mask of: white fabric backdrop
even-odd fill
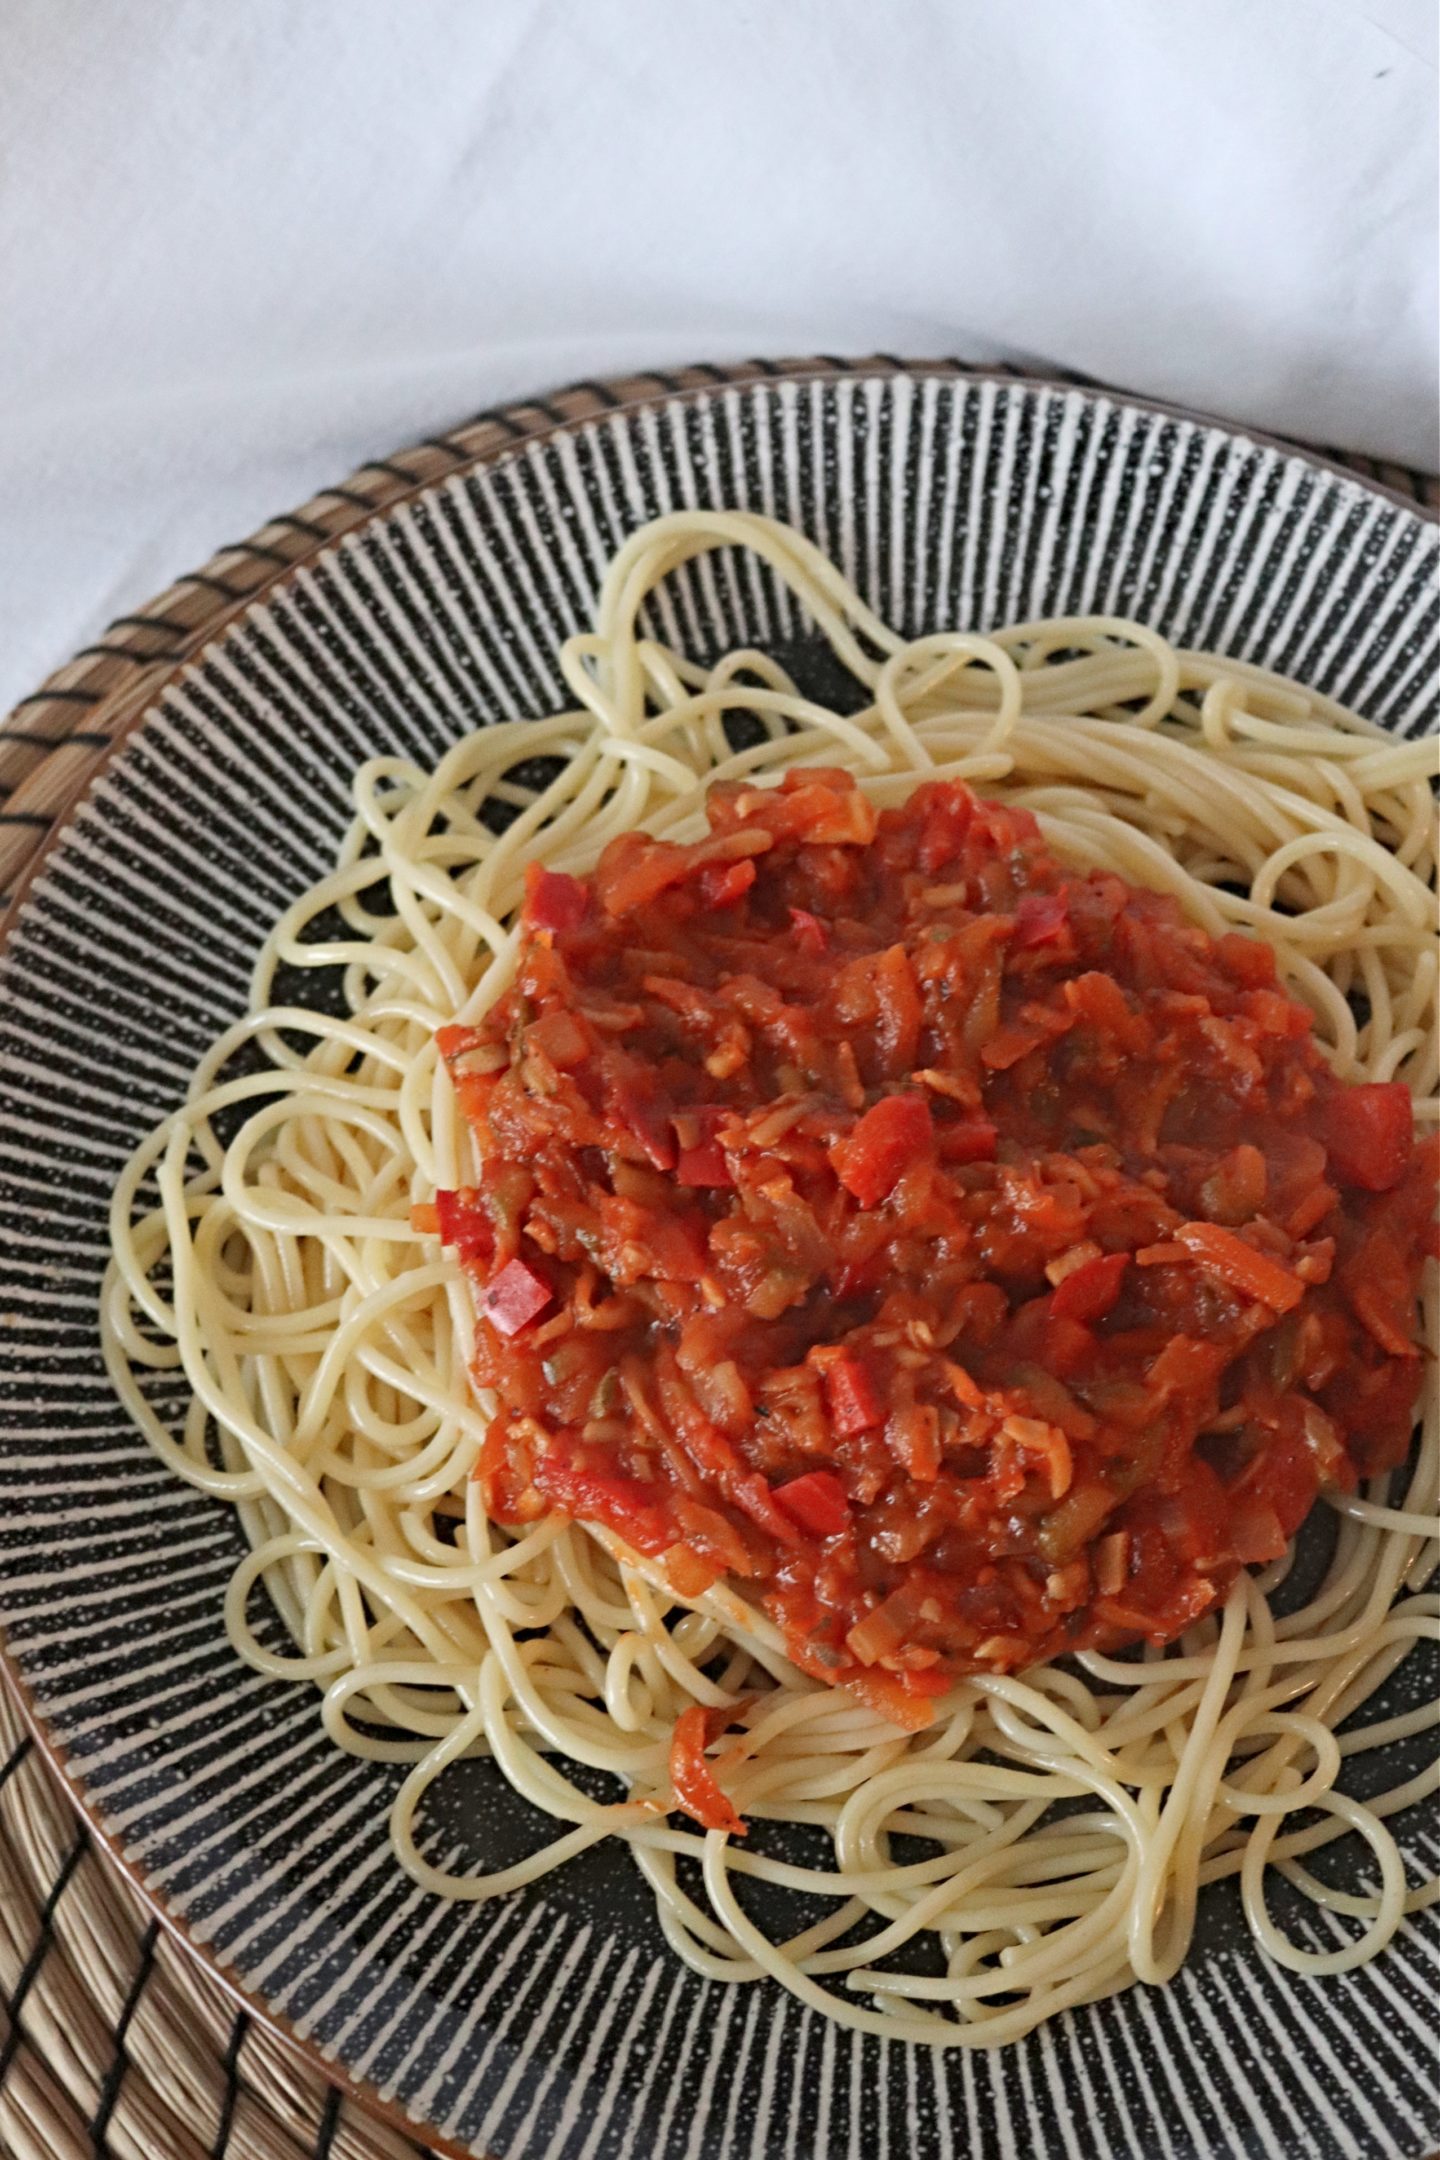
[[[1430,466],[1435,463],[1435,18],[1428,0],[240,0],[4,0],[0,7],[0,710],[122,609],[355,463],[501,399],[588,373],[817,348],[1040,359],[1273,428]]]

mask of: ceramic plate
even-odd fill
[[[1072,2012],[999,2054],[932,2051],[840,2031],[767,1986],[732,1991],[696,1978],[667,1952],[624,1852],[600,1849],[532,1891],[478,1909],[429,1898],[391,1862],[384,1821],[399,1772],[338,1753],[321,1733],[315,1695],[240,1666],[221,1626],[222,1592],[243,1547],[234,1515],[171,1478],[126,1422],[101,1368],[95,1313],[111,1184],[136,1139],[176,1100],[201,1049],[244,1008],[251,959],[272,919],[332,862],[356,764],[382,751],[430,762],[475,723],[545,714],[562,702],[556,647],[585,621],[606,557],[646,518],[691,503],[763,509],[806,530],[903,634],[1071,611],[1129,613],[1182,641],[1285,670],[1403,735],[1434,725],[1437,531],[1413,508],[1295,454],[1184,417],[1061,386],[877,368],[739,379],[599,410],[417,491],[279,578],[157,696],[65,820],[24,894],[0,956],[0,1622],[33,1716],[96,1825],[159,1908],[249,1999],[349,2080],[464,2151],[537,2160],[735,2156],[1162,2160],[1419,2156],[1440,2132],[1434,2009],[1440,1910],[1414,1916],[1385,1955],[1361,1971],[1313,1982],[1273,1968],[1247,1939],[1231,1886],[1206,1893],[1194,1951],[1177,1982]],[[687,570],[673,587],[671,632],[693,653],[754,641],[810,668],[806,628],[764,571],[727,557]],[[447,1773],[438,1838],[468,1867],[503,1865],[540,1827],[487,1763]],[[1398,1825],[1407,1857],[1432,1872],[1440,1858],[1436,1812],[1415,1808]],[[1316,1947],[1332,1938],[1277,1897],[1277,1909]],[[1430,1681],[1415,1657],[1391,1684],[1393,1700]],[[160,1375],[156,1407],[178,1420],[184,1392]]]

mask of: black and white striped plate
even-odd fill
[[[692,503],[760,508],[803,527],[904,633],[1078,610],[1133,614],[1175,638],[1289,671],[1404,735],[1434,725],[1436,529],[1396,500],[1275,446],[1092,392],[993,379],[831,369],[810,379],[753,378],[599,413],[420,491],[282,578],[173,679],[55,836],[0,954],[0,1623],[33,1714],[100,1829],[158,1905],[245,1994],[351,2080],[462,2149],[529,2160],[784,2156],[789,2160],[1172,2160],[1248,2154],[1271,2160],[1410,2160],[1440,2138],[1434,2011],[1440,1912],[1417,1915],[1372,1966],[1319,1982],[1276,1971],[1248,1942],[1229,1886],[1207,1894],[1196,1948],[1176,1983],[1073,2012],[998,2055],[937,2052],[842,2032],[765,1986],[735,1991],[696,1979],[666,1951],[625,1855],[601,1849],[537,1889],[479,1909],[427,1897],[391,1862],[384,1821],[398,1771],[343,1756],[323,1737],[312,1692],[256,1676],[227,1647],[220,1606],[242,1539],[233,1514],[171,1479],[119,1412],[100,1365],[95,1311],[111,1182],[139,1135],[176,1100],[199,1053],[244,1007],[251,958],[273,918],[332,862],[356,763],[383,750],[429,762],[476,722],[544,714],[563,700],[555,649],[585,621],[605,560],[636,524]],[[752,641],[804,657],[803,625],[764,571],[726,558],[684,573],[666,629],[692,651]],[[488,1764],[450,1773],[443,1831],[470,1865],[499,1865],[535,1827]],[[1412,1810],[1399,1835],[1417,1866],[1440,1859],[1436,1815]],[[182,1391],[161,1377],[154,1400],[178,1421]],[[1326,1922],[1295,1917],[1300,1936],[1326,1944]]]

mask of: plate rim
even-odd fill
[[[0,954],[16,930],[29,892],[67,837],[75,811],[115,762],[158,699],[253,606],[341,541],[447,479],[491,468],[509,456],[608,418],[691,403],[713,393],[784,383],[946,380],[1066,395],[1187,422],[1241,444],[1268,449],[1379,499],[1423,524],[1440,525],[1440,510],[1315,449],[1175,402],[1137,395],[1085,376],[950,359],[910,359],[879,353],[855,359],[821,355],[639,371],[615,378],[582,378],[557,390],[488,407],[452,428],[361,464],[340,485],[323,488],[294,511],[269,518],[248,540],[218,549],[201,570],[182,574],[145,606],[111,623],[120,638],[83,648],[0,717],[0,745],[12,719],[35,708],[84,713],[89,759],[44,814],[48,829],[22,862],[0,914]],[[451,2160],[481,2160],[477,2147],[459,2143],[338,2062],[240,1978],[168,1903],[106,1825],[86,1779],[73,1768],[66,1745],[52,1730],[0,1627],[0,1676],[27,1732],[83,1826],[146,1909],[248,2017],[258,2020],[303,2066],[390,2127]],[[16,796],[71,740],[57,734],[40,764],[17,785]],[[259,568],[252,585],[233,581],[237,557]],[[184,650],[154,650],[154,634],[185,640]],[[175,607],[195,604],[197,621],[176,620]],[[139,670],[106,684],[117,661]]]
[[[1327,452],[1190,406],[1116,388],[1074,371],[876,353],[856,358],[822,354],[636,371],[612,378],[583,377],[556,390],[486,407],[453,427],[362,463],[338,484],[321,488],[295,510],[271,516],[247,539],[219,548],[200,569],[182,573],[137,611],[115,618],[99,641],[82,648],[0,716],[0,738],[22,714],[66,721],[38,764],[18,782],[6,810],[26,823],[38,815],[48,829],[29,851],[0,849],[0,946],[6,940],[28,891],[72,813],[151,706],[215,640],[282,581],[367,524],[449,478],[495,465],[507,455],[606,417],[686,403],[718,391],[775,383],[871,380],[953,380],[1077,396],[1214,430],[1229,441],[1274,451],[1329,479],[1339,479],[1424,524],[1440,525],[1440,504],[1415,498]],[[40,813],[26,810],[26,789],[72,746],[91,754]],[[7,894],[4,885],[7,851],[18,863]],[[78,709],[90,724],[75,733],[72,716]],[[235,582],[241,562],[251,582]],[[157,650],[156,635],[172,642]]]

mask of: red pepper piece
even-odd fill
[[[701,1704],[692,1704],[676,1721],[672,1737],[669,1765],[676,1806],[707,1829],[719,1830],[735,1836],[744,1836],[748,1828],[714,1776],[705,1752],[709,1742],[733,1722],[744,1704],[708,1710]]]
[[[825,1368],[824,1386],[831,1423],[841,1437],[851,1437],[883,1422],[885,1409],[869,1369],[856,1358],[843,1355]]]
[[[775,1501],[799,1526],[815,1536],[823,1538],[839,1534],[850,1526],[851,1514],[845,1487],[837,1476],[828,1471],[814,1471],[791,1480],[773,1489]]]
[[[481,1301],[483,1314],[498,1332],[507,1337],[513,1337],[551,1303],[553,1293],[544,1279],[517,1257],[507,1262],[490,1282]]]
[[[438,1233],[443,1243],[454,1248],[464,1263],[487,1263],[494,1253],[494,1237],[493,1226],[476,1190],[464,1188],[457,1191],[439,1190],[434,1198]]]
[[[975,798],[962,783],[929,783],[917,791],[911,802],[909,816],[921,815],[921,828],[915,857],[926,874],[933,875],[960,856],[974,816]]]
[[[824,926],[814,914],[802,908],[792,907],[788,910],[795,942],[802,950],[814,956],[822,955],[828,948],[828,937]]]
[[[1063,889],[1059,892],[1044,894],[1026,894],[1019,900],[1010,939],[1012,949],[1022,949],[1056,941],[1063,933],[1069,919],[1069,896]]]
[[[962,1123],[942,1126],[939,1136],[939,1148],[943,1162],[956,1165],[996,1159],[998,1132],[994,1124],[984,1118],[971,1118]]]
[[[1057,1316],[1052,1313],[1044,1332],[1042,1354],[1045,1365],[1058,1378],[1065,1379],[1090,1368],[1094,1361],[1095,1339],[1087,1326],[1063,1315]]]
[[[624,1075],[615,1084],[612,1094],[612,1111],[628,1129],[655,1168],[667,1172],[675,1167],[677,1152],[675,1136],[670,1114],[655,1102],[646,1086],[632,1075]]]
[[[1118,1253],[1088,1260],[1064,1277],[1052,1294],[1050,1310],[1054,1317],[1090,1324],[1105,1317],[1117,1302],[1128,1261],[1128,1254]]]
[[[589,908],[589,894],[585,885],[578,879],[565,873],[553,872],[534,862],[526,864],[523,921],[534,930],[562,931],[576,928],[584,920]]]
[[[694,1187],[732,1187],[734,1182],[724,1151],[718,1141],[711,1140],[679,1151],[675,1174],[679,1184]]]
[[[536,1458],[533,1469],[534,1486],[556,1507],[572,1517],[598,1522],[620,1535],[637,1550],[656,1555],[669,1550],[676,1540],[675,1524],[656,1502],[654,1488],[639,1480],[606,1470],[582,1467],[559,1443]]]
[[[708,909],[720,909],[736,904],[755,882],[757,873],[754,860],[743,859],[736,862],[712,865],[702,871],[698,882],[702,900]]]
[[[1413,1099],[1405,1082],[1351,1084],[1335,1094],[1325,1108],[1323,1134],[1332,1173],[1345,1184],[1376,1192],[1387,1190],[1398,1182],[1409,1163],[1413,1142]]]
[[[933,1142],[934,1130],[928,1103],[917,1094],[907,1093],[885,1097],[861,1117],[848,1136],[831,1149],[829,1158],[842,1183],[863,1206],[875,1206],[886,1197],[910,1162]]]
[[[1276,968],[1273,950],[1260,939],[1252,936],[1231,932],[1223,935],[1216,941],[1215,956],[1234,979],[1250,987],[1265,987],[1276,980]]]

